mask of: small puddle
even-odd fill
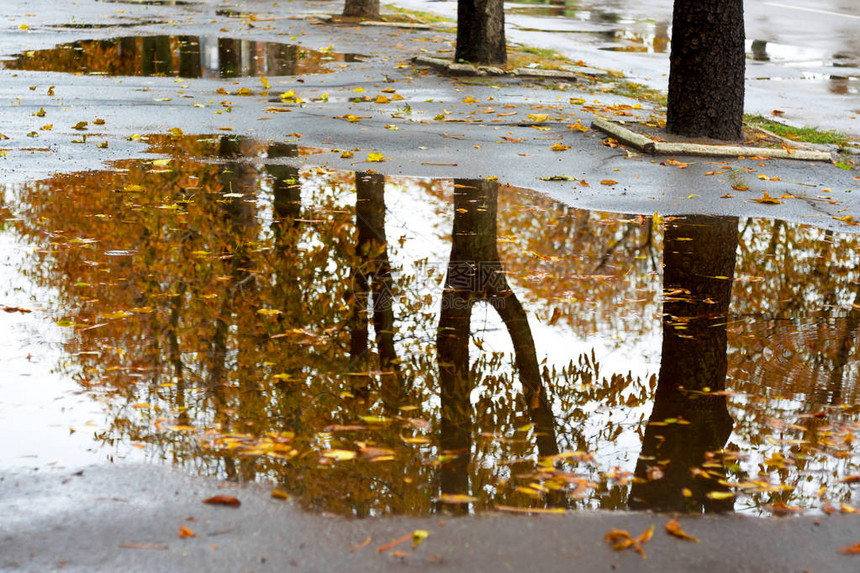
[[[858,475],[860,311],[860,237],[775,220],[695,216],[655,219],[572,209],[535,193],[486,180],[414,179],[302,167],[304,150],[289,142],[262,142],[238,136],[148,136],[144,141],[159,159],[119,161],[109,170],[61,175],[6,191],[11,214],[6,231],[31,249],[16,271],[54,293],[45,310],[68,335],[54,369],[99,403],[110,422],[94,442],[135,444],[154,457],[208,476],[273,483],[310,509],[354,516],[488,511],[553,512],[585,508],[776,514],[860,507],[852,482]]]
[[[171,76],[187,78],[218,77],[227,78],[254,76],[279,76],[329,73],[329,63],[360,61],[360,55],[311,50],[296,45],[225,38],[162,35],[158,36],[135,36],[98,40],[84,40],[59,45],[52,49],[29,51],[0,62],[5,69],[117,76]]]

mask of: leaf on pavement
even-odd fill
[[[765,190],[762,197],[757,199],[753,199],[755,202],[763,204],[782,204],[782,202],[777,198],[770,196]]]
[[[224,495],[217,495],[203,500],[204,503],[216,505],[223,505],[235,507],[239,507],[241,503],[238,499],[232,496]]]
[[[698,542],[701,540],[688,534],[682,529],[680,524],[677,519],[672,519],[665,525],[667,533],[680,539],[699,543]]]
[[[850,546],[844,547],[839,549],[839,552],[845,554],[860,554],[860,541]]]
[[[196,537],[196,534],[190,529],[184,526],[180,526],[178,534],[178,537],[183,538],[191,538]]]

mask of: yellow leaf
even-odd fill
[[[260,82],[266,89],[270,89],[270,84],[267,78],[266,77],[262,77],[260,78]]]
[[[462,103],[476,103],[480,101],[470,96],[468,97],[467,97],[462,100],[461,99]]]
[[[384,126],[386,130],[391,130],[395,131],[400,129],[399,128],[397,125],[392,124],[388,124]]]
[[[87,128],[88,122],[84,121],[81,121],[72,126],[72,129],[79,130],[86,130]]]
[[[345,461],[354,459],[357,455],[356,452],[348,450],[340,450],[336,449],[322,452],[322,456],[326,458],[333,459],[339,461]]]
[[[340,157],[343,158],[352,158],[354,157],[354,153],[350,151],[343,151]]]
[[[237,89],[236,95],[243,96],[250,96],[253,92],[249,88],[243,87],[238,90]]]
[[[384,95],[380,94],[378,94],[375,100],[375,103],[380,104],[385,104],[390,103],[390,99]]]
[[[707,492],[706,496],[711,499],[716,500],[722,500],[731,499],[735,496],[732,492],[718,491]]]
[[[29,29],[29,28],[28,24],[24,23],[23,23],[19,25],[19,29],[25,31]]]
[[[381,153],[371,152],[373,153],[368,153],[367,162],[381,162],[385,161],[385,159],[382,153]]]
[[[614,180],[609,179],[605,179],[600,182],[603,185],[609,186],[616,185],[618,182]]]
[[[177,127],[174,127],[167,130],[171,135],[175,136],[179,136],[184,135],[184,133],[182,129]]]
[[[412,539],[412,548],[415,549],[419,545],[429,536],[429,532],[425,530],[418,529],[413,532]]]
[[[362,93],[365,91],[362,87],[358,87],[353,90],[356,93]]]
[[[764,190],[762,198],[754,199],[755,202],[763,204],[782,204],[782,201],[776,198],[771,196]]]
[[[561,143],[557,143],[553,145],[552,145],[550,149],[554,151],[563,151],[567,150],[571,148],[571,146],[562,144]]]
[[[549,118],[548,114],[527,114],[528,118],[535,122],[539,123],[546,122]]]
[[[53,127],[53,124],[46,124],[41,127],[40,126],[40,130],[50,131]]]
[[[436,501],[440,503],[451,504],[459,504],[476,502],[477,498],[468,495],[462,494],[442,494],[436,498]]]

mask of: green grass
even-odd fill
[[[847,145],[849,138],[844,134],[836,131],[826,130],[822,130],[812,127],[795,128],[758,115],[745,115],[744,119],[747,124],[765,129],[779,136],[793,141],[818,144],[833,144],[841,147]]]
[[[386,8],[392,11],[399,16],[405,16],[413,19],[421,23],[429,24],[438,23],[456,23],[456,20],[438,15],[433,13],[421,11],[406,9],[391,5],[386,5]]]
[[[667,106],[667,95],[661,91],[653,89],[637,83],[626,81],[621,81],[609,92],[623,96],[657,103],[663,106]]]

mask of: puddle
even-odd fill
[[[144,445],[149,459],[163,459],[199,474],[272,483],[310,509],[354,516],[432,512],[555,511],[580,508],[742,512],[753,515],[860,507],[850,484],[858,472],[860,270],[855,266],[860,237],[771,220],[693,216],[661,220],[571,209],[538,194],[485,180],[424,180],[300,167],[304,150],[289,143],[266,143],[235,136],[158,136],[146,138],[159,159],[116,162],[112,170],[69,174],[6,191],[14,218],[6,232],[34,249],[17,271],[54,294],[46,309],[69,334],[54,369],[103,406],[110,422],[96,442]]]
[[[173,76],[187,78],[215,77],[228,78],[251,76],[279,76],[327,73],[331,71],[326,64],[333,62],[352,62],[361,60],[359,55],[310,50],[296,45],[235,39],[191,36],[164,36],[133,36],[101,40],[85,40],[59,45],[53,49],[31,51],[16,55],[0,63],[6,69],[118,76]]]

